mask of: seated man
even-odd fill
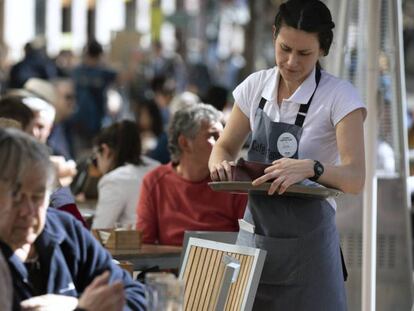
[[[228,231],[238,231],[238,219],[243,217],[247,201],[247,196],[213,191],[208,185],[210,178],[208,166],[209,157],[213,146],[223,129],[220,112],[210,105],[196,104],[183,109],[175,113],[170,124],[169,133],[169,149],[171,154],[172,162],[158,167],[145,176],[142,185],[140,198],[137,209],[137,229],[143,231],[143,243],[155,243],[171,245],[182,245],[185,230]]]
[[[9,192],[12,196],[12,208],[2,208],[2,220],[0,224],[0,248],[9,266],[12,276],[14,293],[13,298],[13,310],[20,310],[20,306],[30,309],[45,305],[45,301],[65,301],[54,305],[53,310],[72,310],[77,307],[86,309],[84,304],[95,296],[95,302],[104,303],[105,297],[100,297],[95,289],[108,281],[114,284],[114,288],[107,288],[106,297],[110,299],[114,298],[116,304],[125,302],[124,310],[145,310],[144,290],[142,284],[133,281],[129,274],[114,264],[111,257],[81,224],[66,213],[47,208],[54,175],[54,170],[45,147],[20,130],[0,130],[0,162],[8,168],[16,167],[11,162],[19,162],[22,168],[5,176],[2,170],[2,180],[16,180],[15,186],[11,187]],[[110,310],[98,305],[88,310]],[[47,295],[33,300],[23,301],[38,295]],[[124,294],[119,301],[119,294],[123,287]],[[72,309],[68,309],[67,305],[74,302]],[[83,293],[78,303],[77,298]]]
[[[56,109],[55,107],[59,97],[55,87],[51,82],[36,78],[30,78],[24,85],[24,89],[11,90],[7,93],[7,97],[11,98],[15,97],[19,97],[22,103],[26,105],[34,113],[33,135],[42,143],[46,144],[52,130],[56,115]],[[67,161],[63,156],[57,155],[51,155],[51,160],[54,164],[57,170],[60,183],[64,186],[69,185],[76,173],[76,163],[72,160]],[[54,153],[53,147],[51,149],[52,153]]]

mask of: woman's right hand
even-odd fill
[[[232,179],[232,172],[231,167],[235,165],[235,161],[229,161],[225,160],[220,163],[215,165],[211,168],[210,169],[210,174],[212,181],[231,181]]]

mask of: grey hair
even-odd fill
[[[23,175],[35,165],[40,165],[42,170],[47,171],[48,183],[47,187],[51,187],[55,176],[55,170],[49,158],[49,153],[45,145],[40,143],[32,137],[28,135],[20,130],[11,128],[5,129],[0,129],[0,179],[1,179],[14,185],[19,183]]]
[[[172,162],[177,163],[179,162],[182,152],[178,142],[180,134],[191,139],[197,135],[203,123],[210,123],[221,122],[223,117],[222,113],[210,105],[199,103],[184,108],[176,112],[173,116],[169,126],[168,134],[168,147],[171,157]]]

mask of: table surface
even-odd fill
[[[108,250],[114,258],[127,259],[129,257],[134,258],[138,256],[143,257],[166,257],[180,255],[182,251],[182,247],[180,246],[159,245],[153,244],[144,244],[138,249],[108,249]]]
[[[143,270],[152,267],[157,266],[161,269],[175,269],[179,268],[182,250],[181,246],[160,245],[154,244],[144,244],[138,249],[108,249],[113,258],[119,261],[130,261],[133,265],[135,270]],[[94,216],[96,211],[95,207],[96,205],[96,201],[90,200],[85,202],[77,203],[82,216],[88,218]]]
[[[182,251],[182,247],[180,246],[156,245],[152,244],[144,244],[138,249],[108,249],[114,259],[122,261],[126,260],[131,262],[134,266],[134,270],[142,270],[150,268],[150,267],[159,266],[160,269],[175,269],[179,268],[181,255]]]

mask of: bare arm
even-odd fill
[[[232,112],[223,132],[214,146],[209,161],[209,168],[212,180],[226,180],[230,179],[231,175],[230,167],[231,161],[234,161],[243,145],[250,130],[249,120],[236,104],[234,104]]]
[[[318,179],[318,183],[330,187],[336,188],[345,192],[356,194],[362,191],[365,179],[365,161],[364,146],[363,123],[363,114],[362,109],[358,109],[345,116],[336,126],[336,133],[337,143],[341,164],[336,166],[323,163],[325,169],[323,175]],[[266,169],[264,175],[254,181],[252,185],[258,185],[269,180],[274,179],[268,193],[272,194],[276,191],[281,194],[291,185],[301,181],[314,175],[313,167],[315,159],[307,159],[299,160],[283,158],[273,162],[273,165]]]

